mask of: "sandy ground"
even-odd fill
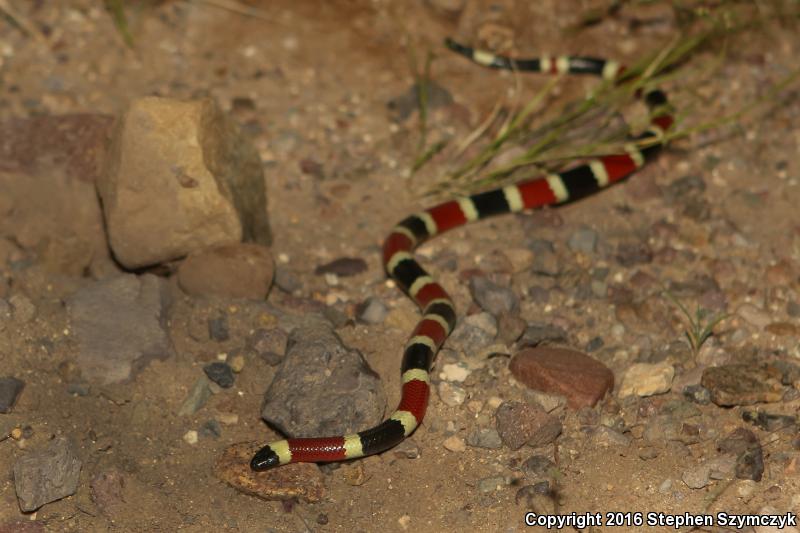
[[[523,319],[565,326],[578,350],[599,336],[604,346],[593,353],[621,378],[632,363],[670,361],[678,371],[671,392],[648,398],[612,399],[597,406],[595,417],[564,410],[564,432],[555,447],[446,450],[444,440],[492,425],[492,399],[525,399],[526,392],[511,379],[503,359],[488,361],[465,386],[468,402],[449,408],[434,393],[426,422],[413,436],[416,460],[389,453],[325,472],[326,497],[318,503],[264,501],[238,492],[213,476],[212,466],[226,445],[275,437],[259,419],[260,400],[275,368],[250,360],[234,388],[217,394],[192,418],[176,414],[205,362],[230,349],[258,324],[258,312],[245,305],[230,317],[232,340],[222,345],[190,338],[193,325],[232,305],[228,301],[178,299],[169,328],[178,356],[149,364],[132,382],[79,395],[69,392],[66,375],[75,351],[62,301],[88,280],[49,273],[35,264],[20,270],[5,266],[6,298],[23,293],[35,307],[35,317],[24,323],[8,322],[0,334],[0,374],[17,376],[27,384],[11,415],[0,415],[4,426],[26,428],[26,438],[0,441],[0,531],[222,531],[446,531],[459,530],[522,531],[525,511],[568,513],[800,512],[797,429],[766,431],[742,421],[743,406],[696,405],[690,424],[698,438],[645,440],[654,416],[671,415],[664,406],[682,398],[680,383],[697,383],[704,367],[734,362],[754,365],[777,360],[800,363],[798,316],[800,241],[800,109],[796,84],[772,112],[753,114],[730,127],[679,139],[655,162],[622,186],[546,215],[507,216],[458,230],[427,244],[421,254],[455,297],[462,313],[471,303],[461,271],[489,268],[498,251],[523,249],[531,237],[552,241],[565,268],[581,279],[596,265],[608,267],[608,297],[581,299],[567,276],[549,284],[544,304],[527,291],[542,280],[522,276],[511,284],[521,298]],[[580,31],[568,31],[596,2],[468,2],[464,11],[446,9],[457,2],[272,1],[252,3],[268,14],[267,20],[237,14],[200,2],[170,2],[156,7],[128,9],[136,47],[128,49],[99,2],[73,0],[64,2],[13,2],[42,35],[39,40],[0,20],[0,119],[83,112],[117,115],[134,98],[152,93],[182,98],[211,95],[251,134],[264,162],[276,262],[301,280],[300,293],[352,313],[355,304],[379,295],[391,312],[381,325],[351,324],[338,330],[345,343],[361,350],[383,381],[390,405],[398,399],[400,348],[415,320],[414,306],[384,280],[378,251],[382,238],[397,220],[433,202],[419,194],[453,166],[447,151],[410,178],[408,170],[416,156],[417,118],[396,122],[386,104],[405,94],[413,84],[406,48],[412,43],[421,62],[427,49],[436,54],[431,77],[448,91],[456,103],[433,111],[430,136],[466,136],[490,113],[499,95],[514,89],[514,80],[452,56],[439,44],[447,34],[474,41],[479,35],[521,52],[591,54],[631,61],[665,44],[680,31],[669,9],[658,6],[629,6]],[[686,68],[695,69],[693,81],[666,84],[687,125],[731,114],[763,95],[793,69],[800,49],[796,28],[772,22],[695,56]],[[83,466],[77,493],[28,515],[19,512],[11,469],[16,459],[46,444],[53,435],[68,435],[76,444]],[[739,426],[754,431],[765,453],[762,480],[713,479],[699,489],[687,486],[682,476],[717,455],[717,441]],[[657,295],[662,285],[671,286],[690,304],[714,305],[732,315],[698,355],[674,347],[687,325],[672,303]],[[535,481],[520,466],[536,452],[558,463],[556,496],[528,498],[522,489]],[[313,268],[341,256],[365,258],[369,271],[331,287]],[[181,436],[212,418],[213,413],[234,413],[239,420],[191,446]],[[571,234],[586,226],[597,232],[602,246],[598,253],[578,257],[566,246]],[[91,481],[110,473],[123,477],[124,492],[108,504],[92,496]],[[555,110],[595,82],[564,80],[546,105]],[[773,414],[796,415],[800,401],[790,382],[781,401],[758,407]],[[616,251],[629,243],[647,243],[651,259],[622,265]],[[603,437],[598,428],[607,420],[629,438],[625,445]],[[592,531],[671,531],[675,528],[601,525]],[[700,179],[705,190],[678,191],[670,185],[687,176]],[[545,81],[538,76],[525,76],[521,94],[531,96]],[[281,301],[276,288],[269,300]]]

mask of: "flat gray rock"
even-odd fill
[[[32,512],[46,504],[74,494],[77,488],[82,463],[75,453],[73,446],[69,440],[62,436],[50,442],[47,447],[40,451],[31,453],[17,460],[13,467],[15,487],[20,509],[24,512]]]
[[[379,377],[371,368],[358,350],[347,348],[330,327],[318,324],[299,327],[290,334],[287,353],[266,393],[262,414],[263,419],[291,437],[333,436],[366,429],[378,424],[383,418],[386,406],[386,400]]]
[[[81,289],[72,296],[68,303],[70,318],[79,346],[77,362],[84,378],[97,383],[106,384],[116,383],[128,380],[152,358],[164,359],[173,352],[165,326],[169,299],[165,282],[158,277],[148,274],[138,276],[126,274],[91,284]]]

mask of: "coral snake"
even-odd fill
[[[351,435],[317,438],[293,438],[271,442],[256,453],[249,464],[254,471],[261,471],[294,462],[335,462],[380,453],[395,446],[412,433],[423,420],[429,399],[430,371],[436,354],[455,326],[456,316],[453,302],[447,293],[414,259],[411,251],[427,239],[461,225],[491,216],[570,202],[589,195],[629,176],[661,149],[665,133],[673,123],[666,97],[662,90],[652,89],[643,94],[651,116],[649,128],[637,136],[630,138],[623,153],[598,157],[563,172],[448,201],[405,218],[390,233],[383,244],[383,260],[386,271],[420,308],[422,317],[406,343],[402,363],[402,396],[398,407],[390,417],[375,427]],[[587,74],[599,76],[608,81],[622,83],[621,75],[624,68],[616,62],[589,57],[543,57],[531,59],[515,59],[471,48],[447,39],[445,43],[450,49],[485,67],[557,74]]]

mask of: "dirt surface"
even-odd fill
[[[757,113],[728,127],[679,139],[630,181],[586,200],[555,210],[483,221],[435,239],[420,250],[421,260],[453,295],[460,315],[477,312],[466,282],[477,271],[493,274],[516,292],[524,322],[557,325],[568,332],[567,345],[588,352],[615,373],[617,389],[593,409],[555,408],[565,427],[555,445],[514,450],[453,445],[479,429],[494,428],[493,411],[501,401],[530,399],[530,393],[510,376],[506,358],[444,350],[433,373],[437,383],[443,363],[467,362],[464,403],[449,407],[434,391],[426,420],[403,449],[324,471],[325,496],[317,503],[265,501],[237,491],[214,475],[214,463],[233,443],[277,438],[259,418],[262,396],[276,369],[258,358],[248,359],[233,388],[220,390],[194,415],[177,414],[206,363],[241,348],[245,336],[272,319],[261,307],[243,301],[186,297],[169,279],[175,297],[168,321],[174,357],[152,360],[128,383],[77,390],[70,386],[76,350],[64,301],[93,280],[74,272],[55,274],[23,243],[4,240],[1,295],[17,313],[4,318],[0,330],[0,376],[15,376],[26,384],[11,414],[0,414],[0,431],[23,430],[0,442],[0,531],[454,531],[522,531],[525,513],[643,513],[800,513],[800,444],[795,420],[800,402],[800,314],[800,102],[796,83],[771,113]],[[152,94],[184,98],[212,95],[251,135],[264,164],[275,265],[298,280],[293,296],[274,286],[267,301],[302,312],[301,298],[333,307],[351,319],[336,330],[346,344],[360,350],[381,378],[390,406],[398,400],[400,350],[418,316],[413,304],[385,279],[378,250],[394,222],[434,202],[420,193],[453,167],[449,148],[410,177],[418,141],[418,113],[402,121],[387,105],[408,93],[414,82],[407,56],[412,43],[421,64],[428,49],[436,53],[431,75],[455,100],[429,112],[430,139],[468,136],[515,85],[513,76],[485,70],[446,51],[440,44],[447,35],[521,54],[593,54],[629,63],[669,42],[680,31],[670,8],[659,4],[627,6],[576,32],[581,16],[605,3],[569,1],[520,2],[380,1],[267,1],[255,3],[267,19],[241,15],[201,2],[169,2],[150,8],[128,7],[134,48],[128,48],[99,1],[13,2],[35,34],[0,19],[0,121],[83,112],[117,116],[133,98]],[[664,85],[687,125],[728,115],[761,98],[796,66],[800,45],[796,27],[770,22],[720,47],[701,52],[689,62],[697,82],[673,81]],[[22,514],[11,469],[20,457],[46,446],[56,435],[70,438],[83,464],[76,494]],[[705,368],[740,363],[740,372],[762,377],[764,364],[783,370],[778,401],[748,405],[687,402],[683,388],[699,384]],[[723,441],[738,427],[753,432],[763,457],[762,475],[728,470],[696,483],[691,475],[725,452]],[[660,291],[666,286],[693,311],[696,304],[730,315],[696,354],[681,340],[688,321]],[[620,398],[619,385],[633,363],[667,364],[676,372],[667,393]],[[340,257],[361,257],[369,267],[363,274],[335,279],[314,274],[314,268]],[[546,105],[555,111],[597,82],[564,79]],[[533,274],[529,266],[536,239],[550,242],[556,275]],[[385,320],[373,325],[355,320],[357,304],[378,296],[390,310]],[[219,341],[197,332],[222,311],[227,313],[231,338]],[[751,411],[787,416],[785,427],[752,424],[742,414]],[[588,227],[598,237],[595,249],[583,252],[569,239]],[[593,531],[675,531],[670,527],[610,526],[606,521]],[[16,221],[34,227],[47,220],[53,206],[44,201],[41,212]],[[545,82],[536,75],[522,77],[522,102]],[[536,474],[527,462],[536,453],[556,463]],[[0,199],[6,229],[12,209]],[[183,438],[192,429],[201,435],[194,445]]]

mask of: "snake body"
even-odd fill
[[[665,94],[658,88],[643,93],[644,101],[650,111],[651,121],[648,129],[628,142],[623,153],[598,157],[563,172],[448,201],[407,217],[394,227],[383,244],[383,261],[386,271],[420,308],[422,317],[406,343],[402,363],[402,395],[399,405],[390,417],[375,427],[351,435],[317,438],[290,438],[269,443],[255,454],[250,465],[253,470],[260,471],[295,462],[334,462],[380,453],[395,446],[414,431],[424,418],[430,394],[430,370],[436,354],[455,326],[456,318],[454,303],[442,286],[433,279],[413,257],[413,250],[428,239],[458,226],[488,217],[574,201],[592,194],[629,176],[657,154],[663,145],[663,139],[673,122]],[[468,47],[448,39],[445,44],[448,48],[485,67],[557,74],[591,74],[612,82],[620,82],[624,68],[616,62],[596,58],[567,56],[515,59]]]

